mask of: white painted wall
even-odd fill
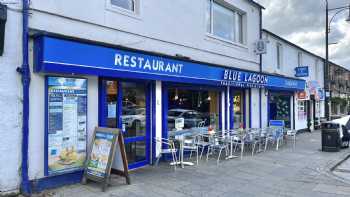
[[[16,72],[16,68],[21,66],[22,62],[21,34],[22,30],[21,25],[21,13],[9,9],[5,32],[4,54],[0,58],[0,137],[0,161],[0,196],[3,195],[18,192],[20,180],[21,149],[22,129],[21,113],[22,111],[22,101],[21,97],[22,93],[20,75]],[[10,8],[17,8],[17,5],[11,5]]]
[[[171,55],[179,54],[190,57],[191,59],[208,62],[245,69],[258,70],[259,66],[259,57],[253,51],[254,43],[259,37],[259,9],[245,0],[229,0],[225,1],[247,14],[247,44],[243,45],[233,44],[215,39],[207,35],[206,31],[205,12],[206,0],[179,0],[175,1],[167,0],[160,1],[156,0],[140,1],[140,14],[132,16],[119,12],[108,9],[108,1],[62,0],[58,1],[54,0],[31,0],[31,9],[30,27],[33,29],[56,33],[64,35],[129,47]]]
[[[267,48],[267,53],[263,55],[262,61],[263,65],[263,72],[278,74],[284,76],[291,77],[295,77],[295,69],[298,65],[298,52],[302,52],[302,66],[309,66],[309,77],[304,77],[299,79],[304,79],[306,82],[311,81],[317,81],[323,89],[324,85],[324,63],[323,59],[315,55],[306,52],[297,47],[290,44],[283,39],[278,38],[263,30],[263,38],[268,39]],[[298,116],[298,107],[297,96],[295,93],[295,104],[294,108],[295,114],[295,129],[302,129],[307,128],[307,122],[306,118],[301,120]],[[282,65],[281,69],[277,69],[277,43],[280,43],[282,46]],[[320,116],[325,118],[324,106],[324,102],[321,102],[320,109]],[[266,108],[262,110],[267,110]]]
[[[255,88],[252,88],[251,91],[251,107],[251,128],[259,128],[260,120],[260,114],[259,97],[259,89]]]

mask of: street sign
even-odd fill
[[[309,75],[309,71],[308,66],[303,66],[299,67],[297,67],[295,68],[296,74],[295,72],[295,77],[308,77]]]

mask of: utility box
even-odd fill
[[[339,124],[335,123],[327,122],[326,123],[322,123],[321,127],[322,129],[322,136],[321,134],[322,140],[322,151],[329,152],[336,152],[340,151],[341,145],[340,131],[340,127]]]

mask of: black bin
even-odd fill
[[[340,151],[341,145],[340,132],[339,124],[326,122],[328,123],[322,123],[322,127],[321,125],[322,131],[322,151],[329,152],[336,152]]]

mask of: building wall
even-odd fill
[[[16,68],[21,66],[22,62],[21,56],[22,52],[21,43],[21,35],[22,30],[21,25],[21,13],[12,9],[17,9],[16,4],[9,6],[8,13],[5,29],[5,40],[4,53],[0,58],[0,137],[0,161],[0,187],[0,195],[7,194],[18,191],[20,180],[21,146],[21,142],[22,124],[21,120],[22,102],[21,96],[22,92],[20,75],[16,72]]]
[[[229,0],[225,1],[247,14],[247,24],[246,45],[234,44],[216,39],[206,33],[205,12],[206,1],[201,0],[185,1],[187,0],[172,1],[168,0],[162,1],[151,0],[147,1],[140,1],[140,16],[133,16],[119,11],[108,9],[107,0],[103,1],[65,0],[60,1],[50,0],[31,0],[29,24],[32,35],[42,31],[57,34],[64,36],[84,39],[170,55],[180,54],[195,60],[258,71],[259,65],[259,56],[254,53],[254,42],[259,38],[259,9],[245,0]],[[0,74],[0,114],[7,114],[0,118],[1,129],[0,134],[0,151],[12,153],[0,156],[0,160],[8,162],[0,164],[0,196],[3,192],[12,191],[18,191],[20,182],[21,146],[22,135],[21,131],[22,109],[21,80],[16,71],[17,67],[21,66],[21,37],[22,33],[21,24],[22,15],[20,9],[21,3],[17,3],[9,5],[8,18],[6,27],[5,52],[0,58],[0,66],[2,70]],[[30,96],[29,143],[29,176],[30,180],[42,178],[44,174],[44,148],[45,94],[45,76],[40,74],[31,73]],[[93,129],[98,123],[98,77],[85,76],[88,80],[88,136],[91,136]],[[33,71],[33,47],[31,42],[30,51],[30,66]],[[257,109],[256,91],[253,91],[252,108]],[[161,107],[161,100],[157,100],[156,116],[159,118]],[[157,81],[157,99],[161,94],[161,83]],[[156,134],[160,133],[159,124],[157,120]],[[257,117],[253,116],[252,120],[256,126]]]
[[[268,73],[272,73],[282,75],[288,77],[295,77],[295,69],[298,65],[298,53],[301,52],[302,56],[301,66],[309,66],[309,77],[302,77],[299,79],[304,79],[307,83],[311,81],[317,81],[321,88],[324,88],[324,62],[322,58],[306,52],[298,47],[292,45],[285,41],[284,39],[278,38],[270,34],[269,32],[263,31],[263,38],[267,40],[267,53],[263,55],[262,61],[263,67],[263,71]],[[294,93],[294,100],[295,128],[296,130],[307,128],[307,121],[306,117],[298,116],[298,102],[297,95],[298,94]],[[277,65],[277,45],[278,43],[282,45],[282,62],[280,70]],[[324,101],[320,101],[319,116],[321,117],[325,117],[325,110]]]
[[[34,30],[38,30],[107,43],[171,55],[181,54],[195,60],[253,70],[258,70],[259,66],[259,56],[254,53],[254,43],[259,37],[259,9],[245,0],[228,0],[227,2],[232,4],[236,8],[247,13],[247,45],[233,44],[216,39],[206,33],[206,23],[205,19],[206,7],[206,1],[202,0],[196,0],[190,1],[184,0],[172,1],[168,0],[162,1],[153,0],[145,1],[140,1],[140,15],[132,15],[109,9],[107,0],[97,1],[92,1],[76,0],[73,2],[69,0],[64,0],[60,1],[50,0],[45,1],[39,0],[31,0],[31,9],[30,28]],[[84,9],[80,8],[84,5]]]

